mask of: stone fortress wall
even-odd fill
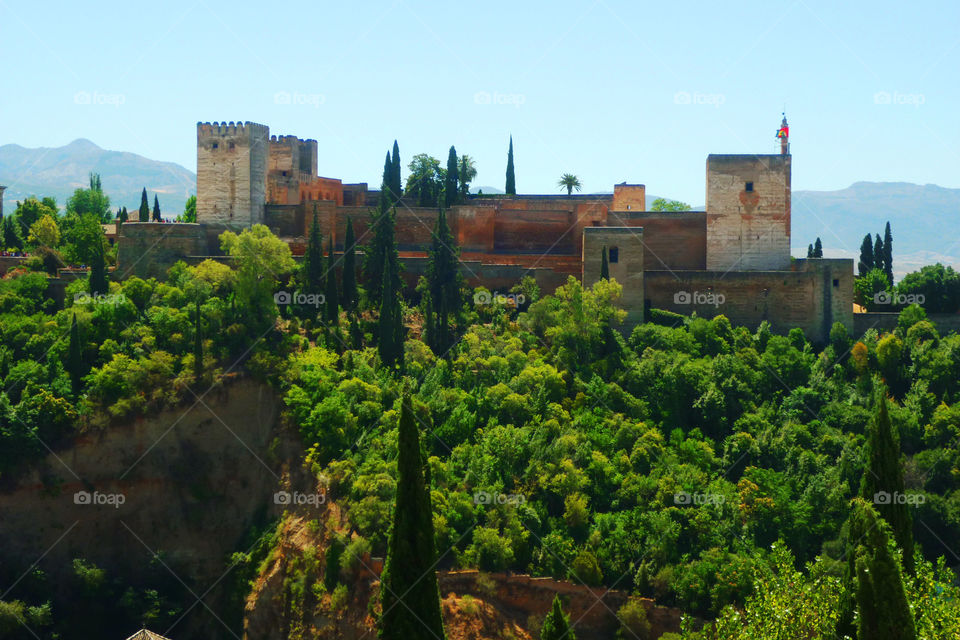
[[[573,275],[590,284],[598,279],[601,247],[616,248],[618,261],[610,264],[611,276],[624,285],[623,305],[629,312],[625,330],[643,320],[647,309],[658,308],[704,316],[727,315],[733,323],[755,326],[766,319],[777,332],[800,326],[813,342],[826,342],[831,324],[840,321],[853,331],[853,260],[799,259],[790,258],[791,160],[786,144],[780,155],[709,155],[706,165],[706,211],[647,212],[645,185],[618,183],[611,194],[481,196],[450,208],[446,218],[462,252],[460,269],[469,285],[505,292],[525,275],[534,276],[546,294]],[[161,277],[177,258],[192,262],[220,253],[217,238],[222,231],[264,223],[289,244],[295,255],[302,255],[314,215],[326,240],[332,238],[336,251],[343,251],[347,218],[352,220],[359,245],[369,242],[371,214],[381,195],[363,183],[345,184],[339,179],[317,176],[318,142],[290,136],[270,136],[268,127],[252,122],[197,124],[198,163],[197,226],[125,222],[119,234],[118,273]],[[396,209],[396,237],[408,287],[424,272],[437,212],[402,198]]]

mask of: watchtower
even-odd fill
[[[642,227],[585,227],[583,231],[582,254],[582,282],[584,287],[590,287],[600,279],[603,252],[605,247],[607,254],[609,276],[623,286],[623,294],[620,303],[628,313],[622,327],[628,332],[635,326],[643,321],[644,309],[644,244]]]
[[[783,270],[790,265],[791,211],[791,159],[787,138],[778,134],[781,139],[781,155],[708,155],[706,171],[706,231],[707,243],[706,264],[707,270],[720,271]]]
[[[250,122],[197,123],[197,222],[241,228],[263,223],[266,199],[269,146],[269,130],[267,126]]]

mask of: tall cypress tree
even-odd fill
[[[605,245],[602,248],[602,258],[601,267],[600,278],[603,279],[609,280],[609,268],[607,248]]]
[[[849,525],[849,536],[855,546],[853,552],[856,580],[856,602],[859,613],[857,636],[859,640],[916,640],[915,624],[908,603],[901,574],[895,558],[891,554],[888,546],[889,528],[873,507],[865,500],[855,498]]]
[[[570,626],[569,621],[569,617],[564,613],[559,595],[555,595],[551,610],[547,615],[544,620],[540,635],[540,640],[575,640],[575,632]]]
[[[820,237],[817,237],[813,248],[813,258],[822,258],[823,254],[822,245]]]
[[[372,213],[373,239],[365,252],[364,261],[364,273],[370,301],[380,301],[385,264],[388,259],[397,260],[397,249],[394,238],[395,230],[395,212],[382,197],[377,210]],[[399,289],[399,270],[396,270],[390,290],[395,291]]]
[[[505,193],[508,195],[516,195],[515,177],[514,168],[514,159],[512,139],[512,135],[511,134],[509,145],[506,175]]]
[[[459,191],[458,192],[459,182],[459,166],[455,147],[451,145],[448,155],[447,166],[444,184],[444,205],[449,208],[458,201]]]
[[[398,144],[395,139],[393,146],[392,155],[391,187],[395,194],[397,199],[399,200],[403,193],[403,189],[401,177],[401,164]]]
[[[879,409],[868,434],[867,444],[868,465],[861,480],[860,495],[864,500],[873,501],[877,511],[891,527],[896,542],[903,554],[903,566],[908,573],[913,573],[914,547],[912,520],[908,505],[897,498],[904,498],[904,483],[900,459],[899,437],[891,423],[887,407],[886,388],[882,387],[878,392]]]
[[[319,294],[323,288],[323,275],[324,271],[323,262],[322,236],[315,204],[314,207],[314,214],[303,263],[301,269],[303,290],[309,294]]]
[[[106,271],[105,259],[102,240],[98,237],[96,242],[91,261],[89,280],[89,293],[94,296],[109,294],[109,286]]]
[[[355,309],[357,301],[357,289],[356,270],[355,237],[352,223],[352,219],[348,216],[346,227],[342,280],[342,304],[345,310],[352,311]]]
[[[326,275],[325,302],[325,320],[331,325],[338,325],[339,311],[338,294],[334,261],[334,251],[332,237],[328,241],[328,257]]]
[[[162,222],[161,212],[157,195],[155,193],[155,198],[153,210],[153,221],[158,222]]]
[[[141,200],[139,211],[139,216],[138,218],[139,222],[150,222],[150,213],[146,190],[144,186],[142,191]]]
[[[386,153],[382,177],[381,198],[386,198],[389,204],[393,204],[396,200],[396,196],[393,185],[393,166],[390,151]]]
[[[892,262],[892,236],[890,222],[887,221],[885,228],[883,243],[883,269],[892,288],[893,283]]]
[[[119,216],[118,214],[118,219],[120,223],[123,223],[128,221],[128,212],[126,207],[124,206],[121,210]]]
[[[812,244],[808,244],[807,257],[809,259],[814,257],[814,249]]]
[[[406,395],[402,397],[397,439],[397,484],[392,526],[389,535],[387,557],[381,579],[381,591],[382,615],[379,626],[379,637],[383,640],[445,639],[439,591],[434,565],[436,560],[433,520],[429,482],[425,474],[425,461],[421,452],[419,430],[416,424],[411,399]]]
[[[874,268],[874,260],[873,243],[871,235],[868,233],[864,238],[860,250],[860,256],[858,264],[858,275],[863,276],[865,275]]]
[[[200,302],[197,298],[195,307],[194,348],[194,377],[197,382],[202,378],[203,370],[203,354],[202,343]]]
[[[403,366],[403,349],[404,345],[402,309],[399,291],[393,286],[397,266],[395,258],[386,259],[381,288],[380,312],[378,322],[378,352],[384,366],[392,369]]]
[[[435,348],[441,353],[447,353],[452,343],[449,321],[451,314],[457,315],[461,306],[460,291],[462,280],[458,267],[459,250],[455,245],[455,240],[446,220],[445,212],[441,206],[433,233],[427,272],[427,277],[433,313],[436,317],[432,324],[435,331]]]
[[[66,357],[65,369],[70,377],[73,392],[76,393],[80,390],[81,381],[84,371],[84,366],[82,352],[82,344],[80,340],[78,325],[75,312],[72,319],[67,356]]]
[[[876,234],[873,251],[874,263],[874,268],[883,269],[883,257],[884,251],[882,239],[879,234]]]

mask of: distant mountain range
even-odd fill
[[[896,278],[925,265],[939,262],[960,268],[960,189],[952,189],[930,184],[924,185],[900,182],[858,182],[845,189],[834,191],[795,191],[792,206],[792,230],[793,252],[795,256],[806,256],[807,246],[820,236],[826,257],[859,257],[859,249],[866,232],[883,236],[885,223],[890,221],[893,240],[894,270]]]
[[[960,269],[960,189],[900,182],[858,182],[845,189],[834,191],[794,191],[792,214],[793,255],[806,256],[807,246],[820,236],[826,257],[857,257],[865,233],[883,234],[885,222],[890,221],[894,240],[894,271],[898,276],[938,261]],[[87,139],[78,139],[63,147],[30,149],[14,144],[0,146],[0,184],[8,186],[4,199],[6,211],[12,211],[16,201],[31,195],[53,195],[62,207],[75,188],[88,186],[89,172],[98,172],[114,207],[125,206],[132,211],[139,206],[141,188],[146,187],[152,204],[154,193],[158,194],[164,215],[171,218],[182,211],[187,198],[196,192],[196,175],[176,163],[155,161],[133,153],[104,150]],[[502,193],[501,189],[490,186],[474,187],[488,194]],[[648,194],[648,205],[657,197]]]
[[[100,173],[103,188],[111,200],[112,207],[126,206],[130,212],[139,207],[142,188],[147,187],[151,208],[153,204],[153,195],[157,194],[164,217],[172,218],[182,213],[187,198],[196,192],[196,177],[194,173],[175,163],[155,161],[133,153],[105,150],[87,139],[77,139],[65,146],[54,148],[27,148],[14,144],[0,145],[0,184],[9,187],[4,195],[4,212],[13,211],[16,200],[22,200],[31,195],[55,197],[62,208],[75,189],[89,186],[89,172]]]

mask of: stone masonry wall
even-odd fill
[[[249,122],[243,123],[197,123],[197,222],[245,227],[263,222],[267,194],[267,177],[269,149],[269,127]]]
[[[688,315],[695,311],[698,316],[711,318],[717,315],[725,315],[733,324],[756,328],[765,319],[775,333],[786,334],[791,328],[800,327],[811,342],[822,344],[828,340],[830,328],[834,322],[840,322],[853,332],[852,293],[853,261],[848,259],[826,260],[797,260],[790,271],[723,272],[717,271],[650,271],[645,274],[646,300],[649,306]]]
[[[707,235],[706,268],[712,271],[780,270],[788,268],[790,257],[790,217],[791,161],[789,155],[709,155],[707,161]]]
[[[644,230],[640,228],[591,227],[585,229],[583,234],[582,273],[582,280],[584,287],[590,287],[600,279],[603,246],[607,246],[610,277],[623,286],[622,307],[628,312],[623,324],[623,329],[628,332],[644,320]]]
[[[160,279],[165,279],[167,269],[178,260],[190,255],[202,255],[208,253],[205,225],[193,223],[153,223],[127,222],[120,226],[116,269],[113,276],[114,280],[122,280],[132,276],[144,278],[154,277]]]

